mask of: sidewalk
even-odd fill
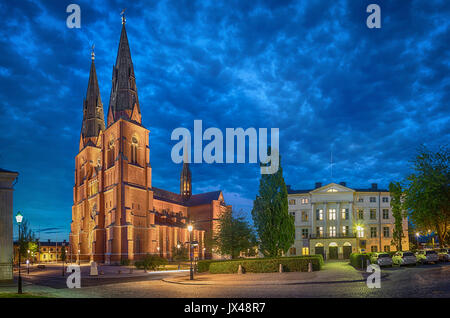
[[[321,271],[310,272],[263,273],[248,273],[240,275],[236,274],[210,274],[206,273],[196,274],[193,281],[189,280],[189,276],[184,276],[180,277],[163,279],[163,282],[176,284],[195,285],[282,285],[309,284],[320,284],[343,283],[361,281],[365,281],[365,275],[348,264],[348,261],[334,261],[332,262],[326,262]]]

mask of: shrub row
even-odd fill
[[[254,258],[243,258],[231,260],[202,260],[198,261],[197,265],[197,269],[198,273],[210,271],[210,266],[216,263],[220,264],[223,263],[234,263],[232,265],[222,265],[223,269],[227,266],[232,266],[232,269],[227,269],[227,273],[235,268],[236,268],[236,273],[240,263],[245,269],[243,262],[253,262],[268,261],[270,260],[277,263],[275,272],[278,271],[278,267],[280,263],[284,265],[280,260],[284,261],[291,260],[306,260],[306,272],[308,264],[311,259],[315,259],[312,262],[313,266],[313,270],[320,270],[324,264],[323,256],[320,254],[315,255],[294,256],[286,257],[276,257]],[[214,265],[217,267],[221,267],[220,265]],[[287,267],[286,271],[288,271],[290,267]],[[234,262],[238,262],[236,266]],[[294,272],[295,270],[289,270]]]
[[[308,271],[308,265],[311,261],[314,272],[321,269],[323,264],[323,260],[320,256],[312,255],[311,256],[289,257],[267,258],[244,259],[210,262],[209,267],[209,272],[213,274],[224,273],[237,273],[240,264],[242,266],[245,272],[258,273],[279,272],[279,264],[283,264],[283,270],[287,272],[303,271],[304,272]]]

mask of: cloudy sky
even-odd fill
[[[150,130],[150,144],[154,186],[178,192],[180,166],[171,162],[170,151],[175,142],[170,140],[171,131],[179,126],[192,129],[194,119],[202,119],[203,127],[232,128],[279,128],[283,170],[286,183],[297,189],[313,188],[314,182],[346,181],[350,187],[368,187],[373,181],[386,188],[390,181],[402,179],[409,170],[409,161],[420,144],[436,147],[448,143],[450,134],[450,49],[450,2],[446,1],[197,1],[149,1],[145,4],[119,1],[1,1],[2,25],[0,33],[0,167],[20,172],[14,199],[14,211],[21,210],[36,231],[41,228],[41,239],[69,238],[75,158],[77,153],[82,117],[82,102],[86,92],[90,63],[90,46],[95,43],[97,73],[105,112],[109,103],[112,69],[116,56],[121,26],[120,10],[127,8],[127,27],[144,125]],[[249,213],[258,188],[259,177],[257,164],[192,164],[194,193],[222,189],[227,202]],[[66,6],[75,2],[81,6],[81,29],[66,28]],[[368,29],[366,8],[369,3],[377,3],[381,6],[382,29]],[[330,149],[333,153],[333,179],[330,172]]]

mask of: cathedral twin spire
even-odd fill
[[[109,126],[121,118],[141,125],[141,116],[133,66],[125,25],[125,17],[122,15],[122,28],[116,62],[113,68],[112,83],[107,122]],[[105,125],[103,107],[101,100],[95,65],[95,55],[92,49],[91,58],[92,59],[86,97],[83,103],[83,112],[82,135],[84,146],[90,139],[95,145],[95,140],[99,135],[100,131],[105,131]]]

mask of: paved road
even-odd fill
[[[82,281],[82,289],[72,290],[64,288],[52,289],[58,296],[65,297],[204,297],[230,298],[235,297],[253,297],[262,298],[271,297],[275,298],[280,297],[390,297],[450,297],[450,263],[433,265],[422,265],[415,267],[407,267],[383,269],[383,273],[390,274],[382,280],[380,289],[369,289],[365,282],[360,282],[325,284],[316,284],[264,285],[253,286],[232,285],[209,285],[197,286],[167,283],[160,280],[169,274],[164,273],[155,276],[149,275],[145,278],[124,278],[134,280],[125,282],[123,278],[107,281],[97,280],[89,282]],[[47,285],[60,286],[54,281]],[[28,288],[38,288],[40,286],[33,286]]]

